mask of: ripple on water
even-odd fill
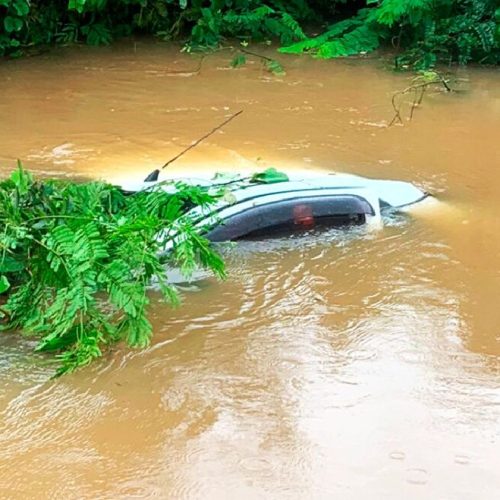
[[[376,359],[378,355],[375,350],[363,349],[347,349],[342,355],[352,360],[357,361],[367,361]]]
[[[324,407],[328,409],[350,409],[359,406],[371,397],[370,393],[365,392],[361,394],[350,394],[342,392],[338,394],[329,394],[326,400],[325,399]]]
[[[119,484],[116,490],[116,498],[128,500],[150,498],[163,498],[164,492],[160,484],[154,484],[158,481],[154,481],[153,478],[144,477],[143,474],[141,478],[134,479],[130,479]],[[101,498],[109,498],[107,493]],[[189,498],[186,496],[180,496],[179,499],[184,498]]]
[[[411,484],[418,485],[424,485],[428,483],[429,477],[427,470],[420,468],[410,468],[406,470],[406,481]]]
[[[390,453],[389,456],[392,460],[396,460],[401,461],[405,460],[406,456],[406,454],[402,451],[394,451]]]
[[[250,457],[245,457],[239,460],[238,464],[243,470],[251,472],[258,472],[260,476],[271,476],[275,467],[275,463],[263,457],[257,456],[248,456]]]
[[[456,456],[455,454],[454,461],[455,463],[461,465],[469,465],[471,461],[471,457],[467,455],[463,454],[457,454]]]

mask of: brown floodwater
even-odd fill
[[[232,113],[243,108],[244,114],[170,167],[171,174],[267,168],[349,172],[372,177],[412,181],[437,195],[441,205],[418,214],[391,217],[380,232],[342,231],[309,238],[240,243],[227,254],[229,277],[224,283],[209,277],[182,287],[183,306],[175,311],[156,301],[151,311],[155,334],[152,346],[142,352],[117,347],[92,367],[52,382],[45,359],[32,354],[33,341],[6,334],[0,336],[0,498],[162,498],[185,499],[255,498],[428,499],[494,499],[500,490],[500,217],[500,75],[498,70],[470,68],[452,71],[456,93],[429,91],[409,123],[409,105],[403,107],[404,125],[387,127],[393,116],[391,95],[409,84],[412,75],[392,73],[384,59],[318,61],[308,58],[281,57],[287,76],[268,75],[258,61],[236,70],[227,67],[232,54],[224,52],[206,58],[199,73],[197,56],[179,53],[176,48],[144,41],[105,48],[60,49],[36,58],[5,62],[0,65],[0,174],[7,175],[19,157],[32,170],[43,175],[116,180],[140,179]]]

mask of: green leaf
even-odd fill
[[[32,177],[30,173],[24,171],[22,163],[18,160],[17,166],[18,166],[17,170],[13,171],[10,178],[18,190],[20,194],[25,194],[32,182]]]
[[[242,54],[238,54],[231,60],[230,65],[233,68],[237,68],[241,66],[246,64],[247,60],[246,56]]]
[[[2,294],[6,292],[10,287],[10,283],[7,278],[3,275],[1,275],[0,278],[0,294]]]
[[[285,173],[277,171],[275,168],[269,168],[264,171],[259,173],[254,174],[249,182],[256,183],[270,184],[272,183],[285,182],[289,181],[289,177]]]
[[[27,16],[30,10],[29,2],[26,0],[16,0],[13,4],[14,9],[15,9],[18,16],[23,17]]]
[[[7,33],[9,33],[16,32],[21,30],[23,26],[23,23],[22,19],[15,17],[10,16],[6,16],[4,20],[4,27]]]
[[[109,45],[112,41],[113,37],[111,32],[104,24],[98,23],[95,23],[86,25],[81,28],[81,32],[86,36],[86,41],[88,45],[96,46],[101,45]]]
[[[41,340],[38,344],[35,349],[36,352],[44,352],[57,351],[65,348],[73,344],[77,341],[77,330],[78,329],[74,328],[69,331],[61,336],[53,333],[48,335]]]
[[[83,13],[85,9],[86,0],[69,0],[68,5],[68,9],[71,10],[75,10],[79,13]]]
[[[25,264],[8,255],[4,255],[0,261],[0,272],[4,273],[13,272],[19,272],[25,269]]]
[[[266,68],[273,74],[277,76],[282,76],[286,75],[286,73],[282,65],[277,61],[273,59],[274,60],[267,61],[266,64]]]

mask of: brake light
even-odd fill
[[[294,224],[299,225],[305,228],[309,228],[313,227],[315,223],[312,208],[311,206],[303,204],[297,205],[293,208]]]

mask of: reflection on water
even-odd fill
[[[189,70],[196,60],[161,46],[139,43],[135,51],[126,44],[107,49],[63,49],[41,58],[5,63],[1,68],[0,124],[2,173],[20,156],[32,169],[46,174],[115,179],[146,174],[236,110],[245,109],[243,116],[174,165],[176,174],[227,169],[241,170],[265,166],[347,171],[367,176],[411,180],[440,196],[441,209],[390,217],[381,231],[336,231],[301,239],[243,242],[226,251],[230,278],[224,283],[209,277],[182,287],[184,305],[174,311],[157,302],[152,312],[156,340],[147,351],[115,349],[93,367],[56,381],[47,380],[52,369],[31,353],[31,342],[8,336],[0,339],[0,497],[11,498],[386,498],[494,498],[500,487],[498,472],[500,421],[499,271],[500,229],[496,212],[500,178],[497,172],[500,98],[497,72],[469,69],[470,92],[458,96],[429,94],[410,125],[388,128],[381,126],[391,120],[390,96],[406,84],[408,76],[389,72],[378,61],[317,61],[299,58],[286,59],[287,77],[274,79],[254,64],[237,71],[227,70],[226,54],[208,57],[199,75]]]

